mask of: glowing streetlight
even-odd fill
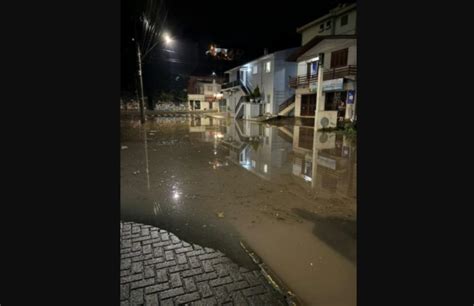
[[[165,33],[163,36],[164,41],[166,45],[170,45],[172,42],[173,41],[170,35],[168,34],[170,33]]]

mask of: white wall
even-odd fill
[[[234,70],[232,71],[231,71],[227,74],[229,74],[229,82],[232,82],[237,80],[237,75],[239,70]]]
[[[244,103],[244,118],[246,119],[250,119],[253,117],[257,117],[259,114],[259,110],[260,106],[259,104],[251,103]]]
[[[316,36],[325,35],[331,35],[332,33],[332,24],[330,29],[326,29],[326,27],[324,24],[324,31],[320,32],[320,26],[321,22],[314,25],[302,32],[302,45],[306,44],[308,42],[313,38]],[[325,24],[326,22],[327,21],[322,22]]]
[[[337,17],[336,19],[336,23],[335,34],[338,35],[344,35],[355,34],[356,32],[356,24],[357,14],[356,10],[352,10],[354,11],[351,11],[347,14],[343,14]],[[346,15],[348,15],[348,22],[345,26],[341,26],[341,18]]]
[[[301,33],[302,37],[302,45],[306,44],[309,41],[316,36],[327,35],[347,35],[356,33],[356,26],[357,12],[355,7],[341,14],[337,13],[336,16],[329,16],[325,19],[311,26],[306,29]],[[345,26],[341,26],[341,17],[346,16],[344,15],[348,15],[348,22]],[[326,22],[331,20],[331,26],[328,30],[326,27]],[[320,25],[324,23],[324,30],[320,33]]]
[[[287,62],[286,57],[297,48],[291,48],[285,50],[279,51],[260,58],[251,62],[245,64],[237,70],[229,72],[229,82],[237,80],[237,75],[240,70],[244,71],[246,80],[250,90],[253,91],[258,85],[261,95],[262,102],[271,102],[264,105],[264,112],[269,112],[273,114],[278,114],[278,106],[295,92],[288,85],[289,76],[295,77],[297,71],[295,62]],[[239,90],[238,94],[234,93],[225,92],[224,95],[228,102],[228,106],[235,112],[235,105],[243,94]],[[265,72],[265,66],[267,62],[271,62],[271,72]],[[257,67],[257,74],[252,73],[255,66]],[[271,101],[267,101],[269,95]],[[236,99],[232,99],[235,95]]]

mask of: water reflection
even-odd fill
[[[231,256],[240,264],[250,267],[252,263],[239,244],[240,239],[248,241],[260,252],[266,253],[264,260],[272,262],[277,274],[301,284],[317,284],[321,291],[313,294],[312,288],[302,285],[302,292],[309,298],[326,291],[330,294],[351,291],[355,288],[356,236],[356,144],[354,139],[333,133],[315,133],[312,127],[293,125],[273,126],[260,123],[217,119],[196,116],[154,118],[141,127],[139,119],[121,122],[121,144],[127,148],[121,150],[121,215],[123,220],[150,224],[175,232],[184,240],[218,249]],[[289,246],[284,250],[280,249],[282,244]],[[217,216],[224,211],[224,218]]]
[[[279,180],[290,174],[302,180],[300,182],[315,189],[323,189],[329,193],[345,195],[352,198],[356,198],[355,178],[356,158],[356,144],[354,139],[339,134],[318,131],[315,136],[313,127],[295,126],[279,127],[248,121],[244,122],[234,121],[227,127],[226,132],[220,143],[229,149],[228,159],[249,171],[267,180]],[[312,166],[316,160],[316,167]]]

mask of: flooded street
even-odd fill
[[[250,267],[254,264],[240,247],[239,241],[245,241],[306,305],[356,305],[356,139],[333,133],[314,132],[312,127],[288,125],[278,126],[248,121],[239,121],[184,114],[180,116],[150,118],[143,127],[137,117],[130,116],[121,118],[121,219],[155,226],[165,229],[190,242],[220,250],[240,265]]]

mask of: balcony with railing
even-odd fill
[[[244,83],[243,81],[239,80],[234,80],[236,81],[229,82],[222,85],[221,89],[223,90],[235,88],[241,88],[246,95],[250,94],[251,90],[249,89],[252,88],[248,81]]]
[[[334,68],[326,70],[323,75],[323,80],[328,80],[347,77],[350,76],[357,76],[357,66],[353,65],[347,66],[338,68]],[[311,75],[300,75],[289,80],[289,84],[291,88],[301,88],[308,87],[310,83],[317,82],[318,76],[316,73]]]
[[[233,87],[240,86],[240,81],[238,80],[236,80],[231,82],[225,83],[223,84],[221,88],[224,89],[228,89]]]

